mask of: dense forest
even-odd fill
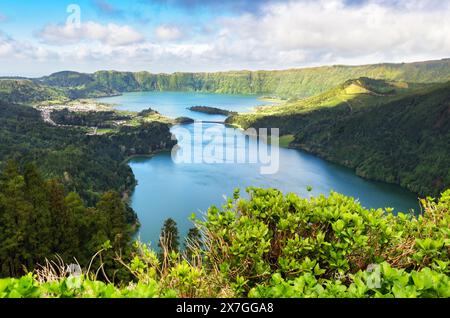
[[[54,258],[56,254],[61,261],[77,263],[86,269],[91,258],[108,241],[116,252],[129,250],[131,236],[138,225],[137,215],[128,205],[126,198],[135,185],[134,175],[125,161],[131,155],[152,153],[160,150],[169,149],[174,145],[168,124],[156,121],[142,121],[129,126],[115,126],[111,133],[100,135],[87,134],[89,126],[107,127],[117,120],[130,120],[129,116],[113,112],[82,113],[62,111],[55,111],[52,115],[61,126],[52,125],[44,122],[39,111],[31,107],[1,102],[0,108],[0,166],[1,174],[0,183],[0,276],[19,276],[45,263],[45,258]],[[108,273],[118,268],[112,260],[112,254],[105,254],[101,262],[109,263]],[[93,264],[100,263],[98,259]]]
[[[44,264],[47,258],[60,261],[79,264],[83,268],[87,268],[93,255],[103,249],[104,244],[110,245],[111,253],[104,252],[101,259],[92,260],[91,266],[95,265],[108,264],[108,268],[103,268],[101,272],[121,277],[123,270],[112,258],[118,252],[125,256],[131,248],[131,237],[139,224],[135,212],[128,206],[127,195],[135,185],[134,175],[125,160],[130,156],[140,154],[144,155],[171,148],[175,143],[171,135],[168,124],[135,115],[126,115],[114,112],[92,112],[82,113],[62,111],[54,111],[53,117],[61,126],[45,123],[39,111],[31,107],[1,102],[0,112],[0,215],[0,276],[20,276]],[[108,134],[90,135],[87,128],[93,125],[99,126],[119,120],[128,120],[131,118],[130,125],[115,126]]]
[[[99,135],[88,135],[83,127],[76,126],[62,127],[50,125],[42,121],[40,112],[30,107],[1,103],[0,111],[0,167],[4,166],[8,159],[14,159],[21,163],[35,163],[43,173],[46,178],[58,178],[68,190],[77,192],[88,203],[95,203],[105,191],[113,190],[122,193],[131,190],[135,183],[134,176],[128,165],[124,161],[128,156],[140,154],[149,154],[155,151],[171,148],[174,143],[168,124],[150,121],[137,126],[125,126],[118,128],[113,134]],[[60,113],[56,113],[56,120],[65,120],[71,123],[83,124],[83,117],[79,118],[74,115],[63,117]],[[97,116],[104,118],[110,113]],[[97,121],[95,116],[88,121]]]
[[[67,109],[62,109],[64,110],[52,111],[51,118],[56,124],[61,125],[89,127],[95,127],[103,129],[112,129],[117,127],[118,122],[131,120],[132,116],[125,114],[121,114],[117,112],[113,111],[101,111],[77,112],[71,111]]]
[[[389,82],[364,78],[350,80],[339,86],[316,96],[287,103],[281,106],[265,108],[255,113],[232,116],[227,121],[245,128],[278,127],[282,135],[295,135],[290,147],[303,149],[329,160],[355,169],[357,174],[370,179],[399,184],[404,187],[423,196],[430,195],[437,196],[450,185],[450,84],[421,85],[402,82]]]
[[[87,207],[79,195],[74,192],[68,192],[58,180],[44,180],[34,165],[30,164],[21,167],[11,160],[7,162],[0,177],[0,242],[0,276],[7,277],[14,277],[22,275],[37,268],[39,264],[44,265],[46,259],[51,259],[58,255],[65,262],[77,263],[86,269],[92,256],[108,241],[116,250],[125,250],[130,242],[132,224],[136,221],[134,212],[125,205],[120,194],[116,192],[105,192],[94,207]]]

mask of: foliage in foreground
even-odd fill
[[[191,243],[189,255],[171,250],[168,244],[162,244],[162,257],[142,243],[136,243],[131,260],[116,259],[136,277],[131,283],[118,282],[114,285],[96,281],[92,275],[87,274],[77,277],[50,277],[41,271],[18,279],[0,280],[0,297],[280,297],[450,297],[449,258],[450,191],[445,192],[439,200],[423,200],[424,213],[418,217],[403,214],[393,215],[389,209],[367,210],[353,199],[337,193],[306,199],[290,194],[284,196],[280,191],[249,188],[249,199],[242,199],[237,191],[222,209],[213,207],[208,210],[204,220],[195,222],[202,235],[202,248],[195,247],[196,243]]]
[[[381,277],[382,285],[378,287],[370,287],[374,280],[372,272],[359,272],[352,277],[353,281],[348,287],[338,280],[318,281],[313,274],[304,274],[293,280],[287,281],[276,273],[267,285],[259,285],[250,291],[248,298],[358,298],[377,297],[384,298],[439,297],[446,298],[450,297],[450,284],[448,276],[429,269],[409,273],[390,267],[386,262],[381,265]],[[139,282],[120,289],[112,284],[72,276],[55,281],[40,283],[30,274],[19,279],[6,279],[0,280],[0,298],[103,298],[155,298],[159,297],[172,298],[183,296],[186,291],[192,291],[195,297],[204,273],[182,262],[172,269],[168,278],[174,281],[172,287],[163,285],[155,279],[151,279],[145,283]],[[206,296],[222,296],[227,297],[239,295],[230,290],[231,294],[200,294]]]

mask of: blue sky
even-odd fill
[[[0,7],[0,75],[38,76],[61,70],[91,72],[102,69],[111,69],[135,71],[144,70],[155,72],[198,71],[219,71],[237,69],[277,69],[337,64],[361,64],[383,62],[403,62],[450,57],[450,4],[446,1],[424,0],[317,0],[211,0],[207,1],[195,0],[51,0],[47,1],[1,0]],[[75,24],[66,10],[71,3],[80,8],[80,24]]]

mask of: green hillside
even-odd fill
[[[197,91],[219,93],[242,94],[263,94],[285,98],[297,98],[319,94],[328,90],[348,80],[363,77],[393,81],[403,81],[413,83],[434,83],[450,81],[450,59],[414,63],[392,64],[381,64],[357,66],[331,66],[273,71],[237,71],[210,73],[189,73],[155,74],[147,72],[136,72],[100,71],[90,74],[66,71],[35,79],[0,79],[0,100],[7,102],[24,103],[48,100],[72,99],[109,96],[125,92],[142,91]]]
[[[45,85],[51,86],[66,87],[76,87],[85,85],[89,85],[89,83],[94,81],[90,75],[76,72],[67,71],[63,71],[46,76],[41,78],[37,81]]]
[[[219,93],[244,94],[268,94],[288,98],[310,96],[323,92],[350,79],[362,77],[420,83],[447,82],[450,78],[450,58],[445,60],[397,64],[381,64],[358,66],[332,66],[274,71],[239,71],[208,73],[189,73],[155,74],[144,72],[133,73],[129,72],[105,71],[100,71],[93,74],[84,74],[72,72],[62,72],[34,80],[40,83],[56,87],[72,87],[70,91],[73,97],[85,97],[133,91],[201,91]]]
[[[83,127],[82,124],[99,124],[95,121],[102,120],[106,124],[112,115],[108,112],[91,114],[87,113],[91,122],[87,122],[86,118],[77,116],[69,118],[56,114],[56,121],[65,119],[64,124],[75,125],[67,127],[52,126],[42,121],[40,112],[30,107],[0,103],[0,169],[4,167],[9,159],[14,159],[21,163],[35,163],[46,177],[60,180],[68,190],[78,192],[85,201],[91,203],[96,202],[102,193],[111,190],[123,193],[131,190],[136,182],[130,167],[123,162],[130,156],[138,154],[147,154],[165,147],[169,150],[173,145],[168,124],[155,121],[149,121],[130,126],[117,127],[108,134],[102,135],[91,135],[87,134],[89,127]]]
[[[63,101],[67,100],[66,94],[61,89],[45,86],[47,85],[42,85],[30,80],[22,79],[0,79],[0,101],[6,103],[31,103],[45,101]]]
[[[368,178],[397,184],[422,195],[436,195],[450,186],[450,83],[431,85],[408,84],[404,82],[388,82],[362,78],[357,80],[351,80],[331,90],[313,97],[261,110],[253,114],[244,114],[230,117],[227,122],[246,128],[251,127],[257,128],[270,127],[280,128],[281,135],[296,135],[290,146],[303,149],[329,160],[355,169],[358,175]]]

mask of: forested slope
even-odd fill
[[[281,134],[292,134],[296,137],[291,146],[307,150],[329,160],[355,169],[358,175],[372,179],[395,183],[422,195],[436,195],[450,186],[450,83],[433,85],[413,85],[402,82],[387,82],[363,78],[358,80],[351,80],[323,94],[277,107],[273,107],[251,114],[244,114],[231,117],[227,122],[239,125],[244,128],[276,127],[281,129]]]
[[[0,108],[0,169],[9,158],[24,163],[34,162],[46,177],[61,179],[68,190],[77,192],[88,202],[95,202],[104,191],[115,190],[121,193],[131,189],[135,182],[132,172],[128,165],[123,163],[128,156],[138,154],[148,154],[161,149],[170,149],[174,143],[171,139],[170,129],[168,124],[157,122],[150,122],[134,127],[123,127],[113,134],[90,136],[80,127],[61,127],[49,125],[42,120],[40,112],[30,107],[1,103]]]
[[[5,103],[31,103],[43,101],[60,101],[62,102],[67,100],[67,95],[62,89],[47,86],[25,79],[0,79],[0,102]]]
[[[326,91],[348,80],[361,77],[419,83],[434,83],[450,81],[450,59],[441,60],[413,63],[391,64],[380,64],[357,66],[345,66],[341,65],[274,71],[238,71],[207,73],[189,73],[155,74],[148,72],[134,72],[100,71],[90,74],[67,71],[60,72],[39,78],[31,79],[15,78],[17,79],[6,78],[0,79],[0,100],[5,102],[22,103],[31,103],[43,101],[63,101],[69,99],[101,97],[136,91],[196,91],[216,93],[245,94],[264,94],[288,99],[315,95]]]
[[[57,126],[44,122],[39,111],[28,106],[5,103],[0,104],[0,277],[20,276],[45,264],[47,257],[59,262],[78,263],[84,268],[88,267],[92,256],[107,245],[111,253],[103,253],[101,259],[95,259],[93,265],[109,265],[101,272],[120,277],[122,271],[113,260],[116,253],[126,256],[131,246],[131,238],[139,225],[136,214],[128,205],[127,195],[135,185],[134,175],[125,161],[129,156],[139,154],[150,154],[156,151],[170,149],[174,144],[168,123],[150,120],[134,121],[133,125],[116,127],[109,133],[101,135],[90,135],[84,124],[93,124],[82,120],[76,120],[73,126]],[[118,115],[113,112],[96,112],[95,124],[102,121]]]
[[[102,194],[97,204],[90,207],[86,205],[76,192],[68,192],[61,182],[54,180],[45,180],[33,164],[26,164],[21,166],[11,160],[4,166],[0,175],[0,277],[16,277],[39,268],[39,265],[45,265],[47,259],[71,263],[77,263],[85,269],[92,257],[107,241],[117,250],[126,250],[132,234],[132,229],[136,222],[136,218],[133,211],[126,206],[118,192],[106,192]],[[111,256],[103,260],[110,262]],[[113,270],[116,266],[111,266],[108,270]],[[99,260],[94,260],[97,265]]]
[[[62,72],[33,80],[37,83],[64,89],[70,97],[91,97],[133,91],[201,91],[219,93],[246,94],[268,94],[288,98],[309,96],[323,92],[347,80],[361,77],[422,83],[445,82],[450,80],[450,59],[445,60],[397,64],[381,64],[358,66],[333,66],[275,71],[239,71],[208,73],[189,73],[155,74],[147,72],[133,72],[100,71],[93,74],[85,74],[73,72]]]

